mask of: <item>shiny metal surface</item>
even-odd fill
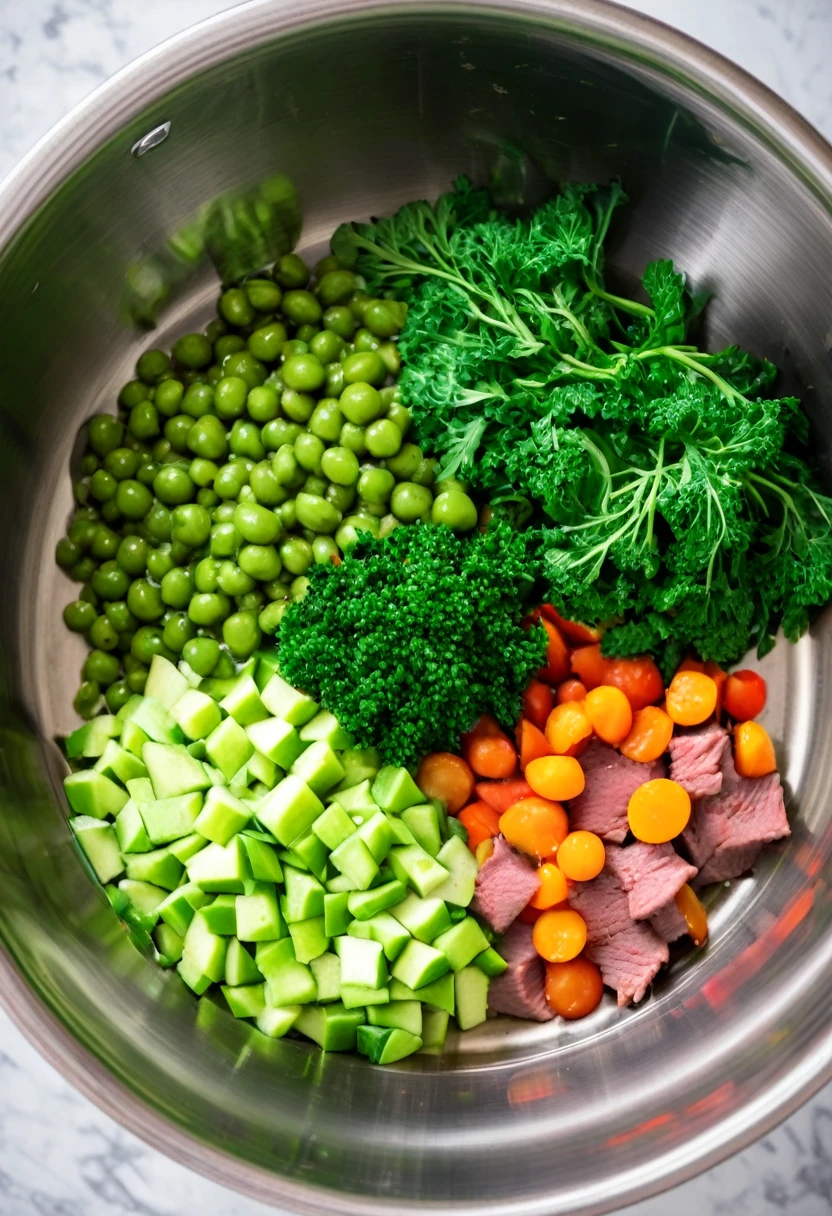
[[[830,900],[831,618],[827,616],[797,649],[781,645],[763,664],[771,689],[767,723],[776,737],[796,818],[793,840],[748,878],[716,894],[709,948],[678,962],[643,1007],[618,1012],[610,1002],[583,1023],[533,1027],[498,1019],[465,1038],[443,1060],[422,1057],[384,1071],[291,1042],[269,1043],[136,953],[87,876],[65,826],[55,734],[68,728],[82,646],[64,632],[59,613],[71,590],[50,559],[72,503],[66,467],[80,421],[113,401],[147,338],[119,326],[118,307],[126,268],[161,244],[206,201],[277,171],[291,175],[304,201],[304,248],[319,246],[338,222],[439,192],[461,170],[480,178],[497,168],[508,202],[538,198],[554,179],[622,177],[633,201],[619,229],[613,265],[624,281],[653,256],[671,254],[697,287],[712,288],[707,339],[739,341],[782,362],[788,379],[803,383],[827,467],[832,456],[832,152],[807,125],[738,69],[662,26],[594,0],[496,0],[492,3],[259,0],[227,13],[152,53],[95,94],[34,151],[0,191],[0,317],[4,372],[0,417],[0,638],[0,999],[45,1054],[80,1088],[139,1135],[230,1186],[309,1214],[456,1213],[509,1216],[602,1212],[681,1180],[760,1134],[832,1075]],[[216,285],[205,271],[166,310],[154,343],[208,317]],[[165,122],[170,136],[138,159],[130,149]]]

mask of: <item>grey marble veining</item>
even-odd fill
[[[196,1176],[126,1132],[73,1089],[43,1061],[4,1014],[0,1013],[0,1216],[178,1216],[194,1210],[216,1216],[265,1216],[274,1211]],[[134,57],[192,23],[232,6],[227,0],[0,0],[0,178],[78,100]],[[742,64],[795,106],[827,136],[832,136],[832,0],[634,0],[631,6],[676,25]],[[819,1216],[832,1212],[832,1086],[759,1143],[697,1179],[663,1196],[627,1209],[621,1216]]]

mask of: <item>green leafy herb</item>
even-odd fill
[[[340,258],[356,263],[372,292],[394,291],[408,302],[408,320],[399,345],[406,361],[399,385],[424,445],[442,458],[441,474],[466,477],[497,504],[525,499],[537,506],[553,600],[566,614],[607,627],[604,649],[613,655],[652,651],[670,668],[688,649],[725,664],[737,660],[751,644],[768,650],[778,624],[794,640],[832,593],[832,502],[820,489],[805,452],[807,422],[796,399],[771,396],[776,368],[734,347],[709,355],[688,342],[687,331],[698,306],[686,292],[684,279],[667,259],[649,264],[642,277],[647,303],[610,294],[603,281],[604,244],[614,210],[626,199],[619,187],[571,186],[524,221],[494,213],[487,196],[462,179],[433,206],[421,201],[373,224],[343,226],[333,242]]]
[[[460,736],[485,711],[510,724],[519,718],[521,693],[544,660],[546,638],[542,628],[522,629],[523,602],[532,596],[534,559],[530,560],[530,538],[503,521],[492,524],[485,534],[459,537],[446,527],[423,524],[398,529],[382,540],[360,539],[339,566],[323,565],[311,568],[308,593],[285,613],[279,632],[281,674],[330,710],[361,746],[380,745],[386,762],[412,766],[432,750],[457,750]]]

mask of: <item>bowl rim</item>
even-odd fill
[[[91,92],[41,138],[0,183],[0,254],[68,176],[125,126],[182,82],[284,33],[331,21],[408,11],[444,15],[477,13],[535,18],[567,36],[577,36],[598,50],[639,50],[641,65],[667,75],[675,71],[692,88],[763,139],[780,159],[832,212],[832,147],[814,127],[777,94],[726,57],[662,21],[607,0],[247,0],[178,33],[141,55]],[[271,1205],[319,1216],[336,1211],[346,1216],[392,1216],[393,1212],[427,1212],[421,1204],[342,1195],[290,1180],[203,1143],[143,1101],[70,1032],[32,988],[0,942],[0,1005],[28,1040],[64,1078],[114,1120],[150,1146],[213,1181]],[[795,1111],[832,1077],[832,1024],[827,1034],[772,1087],[711,1128],[647,1164],[615,1175],[614,1193],[609,1180],[558,1199],[558,1212],[592,1216],[642,1200],[692,1178],[758,1139]],[[478,1216],[552,1216],[551,1202],[545,1199],[476,1207]],[[452,1216],[471,1207],[430,1205],[431,1216]]]

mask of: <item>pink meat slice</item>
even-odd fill
[[[759,778],[734,778],[733,784],[718,796],[704,798],[693,804],[691,818],[682,838],[699,869],[697,886],[739,877],[754,865],[764,845],[790,835],[779,774],[773,773]]]
[[[683,787],[693,800],[715,795],[722,790],[726,774],[730,775],[733,766],[730,737],[726,729],[715,722],[709,722],[700,726],[674,734],[669,745],[670,760],[669,777]]]
[[[652,916],[673,899],[679,890],[696,876],[698,870],[677,854],[671,843],[649,844],[638,841],[625,848],[609,845],[606,851],[606,865],[617,876],[628,897],[630,914],[634,920],[643,920]]]
[[[516,920],[508,929],[497,948],[499,952],[508,964],[508,970],[490,981],[488,999],[491,1009],[499,1013],[540,1022],[550,1020],[555,1017],[545,998],[545,970],[543,961],[534,947],[532,926]]]
[[[487,920],[496,932],[501,933],[508,928],[538,890],[539,880],[535,869],[522,857],[510,847],[503,837],[499,836],[495,841],[494,851],[481,867],[476,879],[476,889],[472,909]]]
[[[569,809],[571,829],[591,831],[608,841],[621,844],[628,832],[627,811],[630,797],[644,782],[666,776],[666,767],[662,759],[646,764],[630,760],[604,742],[594,738],[579,758],[585,777],[585,788],[581,795],[570,802]]]
[[[669,958],[667,943],[646,923],[633,921],[630,913],[628,896],[616,874],[607,866],[592,882],[576,884],[570,894],[570,904],[583,918],[587,927],[586,955],[599,966],[605,984],[616,990],[619,1006],[641,1000],[659,969]]]
[[[688,933],[687,922],[676,905],[675,900],[670,900],[667,904],[650,917],[650,924],[655,933],[667,943],[671,943]]]

